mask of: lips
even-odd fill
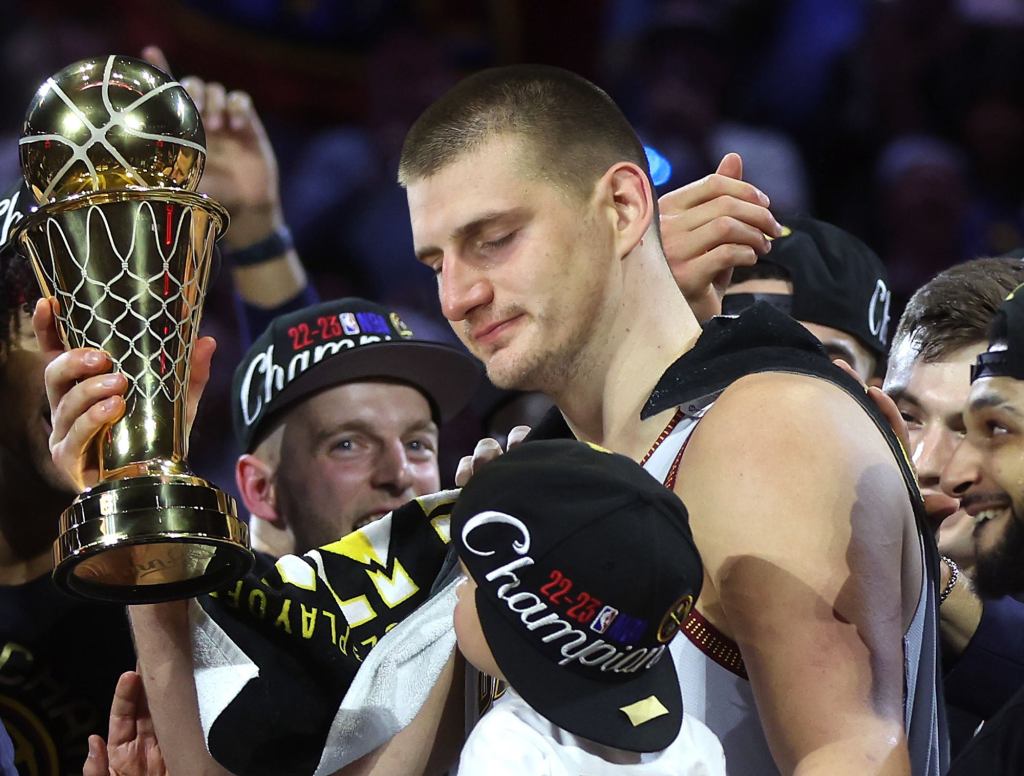
[[[1000,517],[1011,508],[1011,503],[1005,495],[1001,494],[980,494],[965,497],[961,505],[964,510],[973,519],[975,535],[988,522]]]
[[[364,513],[353,525],[353,530],[357,530],[366,526],[398,508],[401,504],[389,507],[380,508]]]
[[[471,332],[471,338],[476,342],[482,344],[488,344],[496,339],[503,332],[519,319],[522,315],[516,315],[496,322],[479,325],[473,328]]]
[[[978,495],[965,497],[961,503],[961,507],[970,515],[976,518],[984,513],[999,513],[1011,506],[1008,498],[1000,494],[980,494]]]

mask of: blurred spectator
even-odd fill
[[[956,148],[934,137],[914,135],[901,137],[891,142],[881,153],[876,170],[882,258],[888,266],[893,290],[904,299],[940,270],[960,261],[963,256],[963,224],[966,192],[965,167],[962,156]]]
[[[772,199],[775,211],[784,214],[803,212],[810,208],[805,168],[798,147],[781,132],[729,119],[725,111],[736,67],[731,34],[721,7],[707,4],[667,4],[637,39],[623,75],[623,91],[631,91],[637,127],[643,140],[668,159],[673,173],[662,183],[667,187],[679,186],[705,175],[726,152],[737,151],[744,160],[744,178],[766,192]]]

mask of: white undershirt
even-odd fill
[[[510,689],[504,698],[482,717],[473,730],[462,751],[457,776],[637,776],[726,776],[725,758],[719,740],[704,724],[685,715],[679,734],[670,747],[655,753],[633,753],[604,746],[576,736],[554,725],[536,712]]]

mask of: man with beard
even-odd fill
[[[918,476],[932,529],[936,532],[939,550],[943,557],[941,582],[945,595],[940,608],[940,624],[944,644],[945,692],[954,754],[964,746],[983,719],[990,717],[1024,681],[1021,635],[1024,631],[1024,606],[1010,596],[983,602],[970,590],[974,564],[973,519],[940,491],[940,476],[964,432],[963,414],[970,387],[970,367],[987,346],[988,325],[1005,296],[1024,279],[1024,262],[1014,257],[973,260],[941,272],[912,296],[899,322],[889,360],[884,389],[895,402],[908,428],[910,451]]]
[[[940,773],[945,763],[935,695],[935,597],[928,541],[917,532],[913,475],[890,428],[853,380],[831,365],[819,343],[794,322],[766,306],[756,306],[737,319],[718,319],[702,334],[673,278],[659,239],[656,208],[642,145],[607,95],[577,76],[551,68],[525,66],[484,72],[468,79],[426,111],[408,135],[399,172],[408,193],[417,258],[437,273],[441,309],[497,386],[544,391],[561,411],[544,432],[566,433],[638,459],[688,503],[706,571],[705,590],[672,654],[680,667],[687,710],[720,735],[736,772],[862,773]],[[54,454],[81,478],[81,453],[110,416],[97,376],[72,385],[84,372],[79,351],[56,358],[47,374],[61,430]],[[779,229],[748,188],[737,207],[741,215],[755,208],[761,241]],[[38,331],[51,348],[46,311],[40,309]]]
[[[1004,302],[993,321],[988,350],[978,356],[973,368],[970,393],[964,412],[965,434],[941,476],[943,491],[960,500],[961,506],[974,522],[972,535],[976,558],[974,580],[979,595],[994,597],[1024,591],[1024,421],[1024,297],[1019,286]],[[988,721],[955,762],[949,773],[958,776],[970,774],[1018,774],[1024,771],[1024,739],[1020,734],[1024,721],[1024,689],[1020,690]]]

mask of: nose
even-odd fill
[[[395,439],[381,449],[377,457],[372,477],[372,483],[375,488],[386,490],[390,495],[400,496],[410,489],[413,483],[412,474],[405,444],[401,439]]]
[[[473,309],[489,303],[492,298],[491,286],[486,277],[477,269],[469,266],[457,257],[446,257],[443,262],[439,282],[439,294],[442,312],[446,319],[452,322],[465,320]]]
[[[949,462],[957,445],[958,437],[953,431],[937,423],[933,423],[926,426],[912,441],[913,460],[921,487],[927,490],[939,490],[942,471]]]
[[[982,473],[980,466],[980,457],[978,451],[967,439],[963,439],[955,449],[949,461],[942,471],[940,484],[943,491],[948,495],[958,498],[962,497],[981,481]]]

